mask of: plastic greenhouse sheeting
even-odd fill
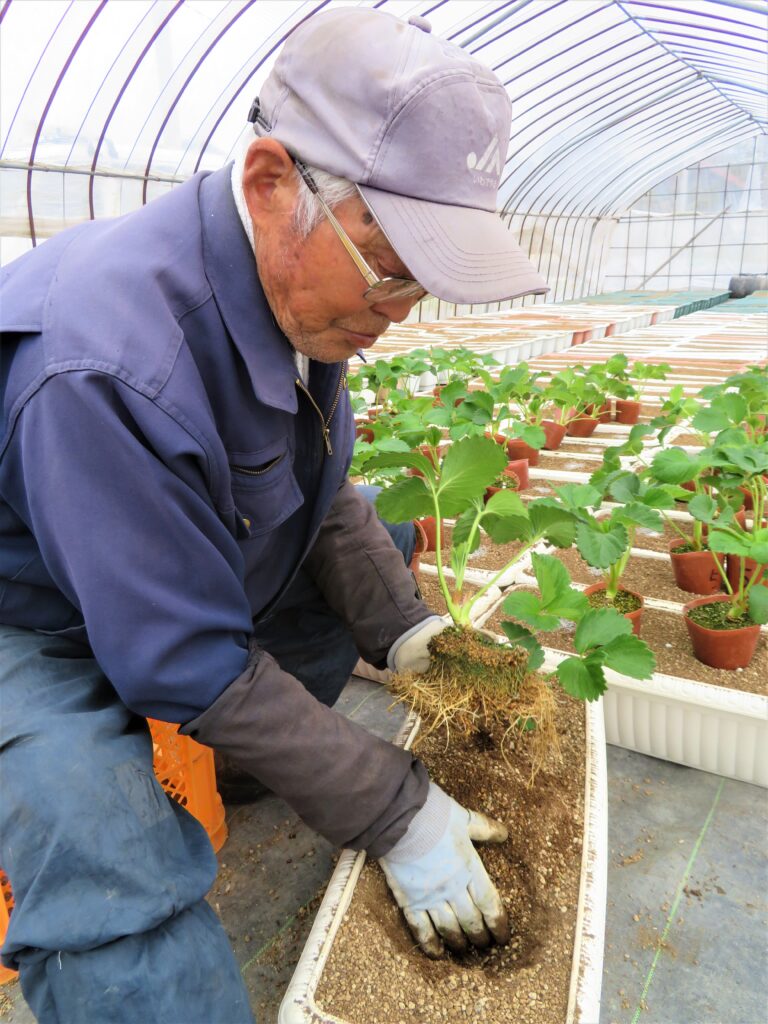
[[[582,269],[575,295],[590,291],[592,265],[609,238],[615,218],[655,184],[715,152],[765,134],[767,116],[765,79],[766,3],[741,0],[359,0],[402,17],[427,16],[435,33],[460,45],[496,70],[514,103],[513,126],[500,195],[501,211],[533,256],[549,253],[541,269],[572,280]],[[250,134],[245,116],[283,41],[303,19],[350,0],[6,0],[0,4],[0,232],[3,262],[65,227],[88,218],[117,215],[141,205],[201,169],[213,169],[230,160]]]

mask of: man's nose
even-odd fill
[[[392,298],[380,301],[374,304],[371,308],[382,315],[387,317],[390,321],[399,323],[405,320],[411,310],[420,299],[417,297],[405,296],[398,298]]]

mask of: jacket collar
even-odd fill
[[[297,412],[298,404],[295,383],[297,375],[293,348],[274,320],[259,280],[254,256],[237,211],[231,189],[231,164],[209,175],[202,180],[199,193],[205,271],[213,292],[215,300],[234,343],[245,363],[255,395],[264,404],[292,413]]]

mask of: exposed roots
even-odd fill
[[[432,733],[443,729],[449,745],[452,730],[463,736],[473,735],[491,737],[507,764],[519,743],[523,744],[531,765],[530,782],[548,762],[561,758],[555,722],[556,699],[546,681],[534,673],[526,672],[527,652],[496,643],[476,631],[452,628],[435,637],[429,646],[432,657],[429,671],[424,674],[404,673],[395,676],[390,684],[397,701],[405,703],[422,718],[423,728],[416,745]]]

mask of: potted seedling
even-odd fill
[[[751,528],[745,516],[739,520],[732,513],[726,521],[713,507],[708,522],[708,542],[711,550],[722,555],[735,556],[742,560],[735,578],[722,573],[725,594],[696,600],[684,606],[684,616],[696,657],[706,664],[719,668],[733,669],[746,667],[752,659],[759,637],[760,625],[768,622],[768,588],[761,585],[765,566],[768,562],[768,529],[764,524],[767,489],[764,476],[768,471],[768,445],[749,443],[744,432],[730,431],[724,440],[720,434],[713,450],[713,461],[723,477],[723,490],[736,488],[740,479],[745,480],[755,499],[755,508]],[[754,570],[748,573],[750,559]]]
[[[590,374],[582,365],[567,367],[553,377],[547,390],[547,396],[554,406],[556,421],[566,426],[566,432],[569,436],[588,437],[595,431],[599,421],[597,416],[590,415],[587,411],[591,407],[592,413],[603,404],[604,397],[597,384],[596,378]]]
[[[623,353],[618,353],[608,359],[604,367],[608,393],[615,398],[615,421],[627,425],[637,424],[641,414],[644,385],[651,381],[664,381],[671,370],[669,364],[654,364],[636,361],[630,369],[628,357]]]
[[[498,382],[489,377],[483,380],[487,389],[472,391],[456,409],[448,433],[454,439],[482,434],[491,438],[505,450],[512,471],[517,474],[522,488],[528,487],[528,466],[537,466],[539,450],[544,446],[546,438],[544,429],[540,426],[515,419],[516,412],[509,400],[512,384],[507,376],[502,375]]]
[[[602,580],[586,588],[585,593],[593,607],[609,607],[625,615],[631,623],[634,633],[639,636],[644,597],[622,586],[621,581],[629,561],[637,528],[663,532],[664,524],[657,505],[671,503],[671,499],[658,488],[649,486],[634,473],[618,470],[613,472],[595,474],[589,484],[569,484],[555,489],[558,498],[577,520],[575,543],[580,556],[590,566],[602,571]],[[618,503],[601,509],[602,504],[608,500]]]
[[[766,437],[766,419],[768,407],[768,368],[752,367],[746,372],[729,377],[721,385],[713,385],[703,388],[699,396],[709,404],[703,407],[694,419],[693,424],[697,429],[711,433],[718,432],[718,438],[729,428],[743,431],[750,442],[761,443]],[[748,486],[743,485],[741,491],[745,508],[749,510],[753,508],[752,494]]]
[[[670,496],[686,502],[688,511],[692,517],[690,528],[686,529],[674,518],[666,517],[666,522],[677,535],[669,544],[669,553],[676,585],[685,592],[706,595],[720,591],[724,560],[710,549],[708,541],[708,522],[714,508],[721,514],[731,512],[727,502],[713,497],[713,487],[716,483],[711,447],[691,454],[678,446],[657,451],[645,475],[652,482],[662,485]]]

